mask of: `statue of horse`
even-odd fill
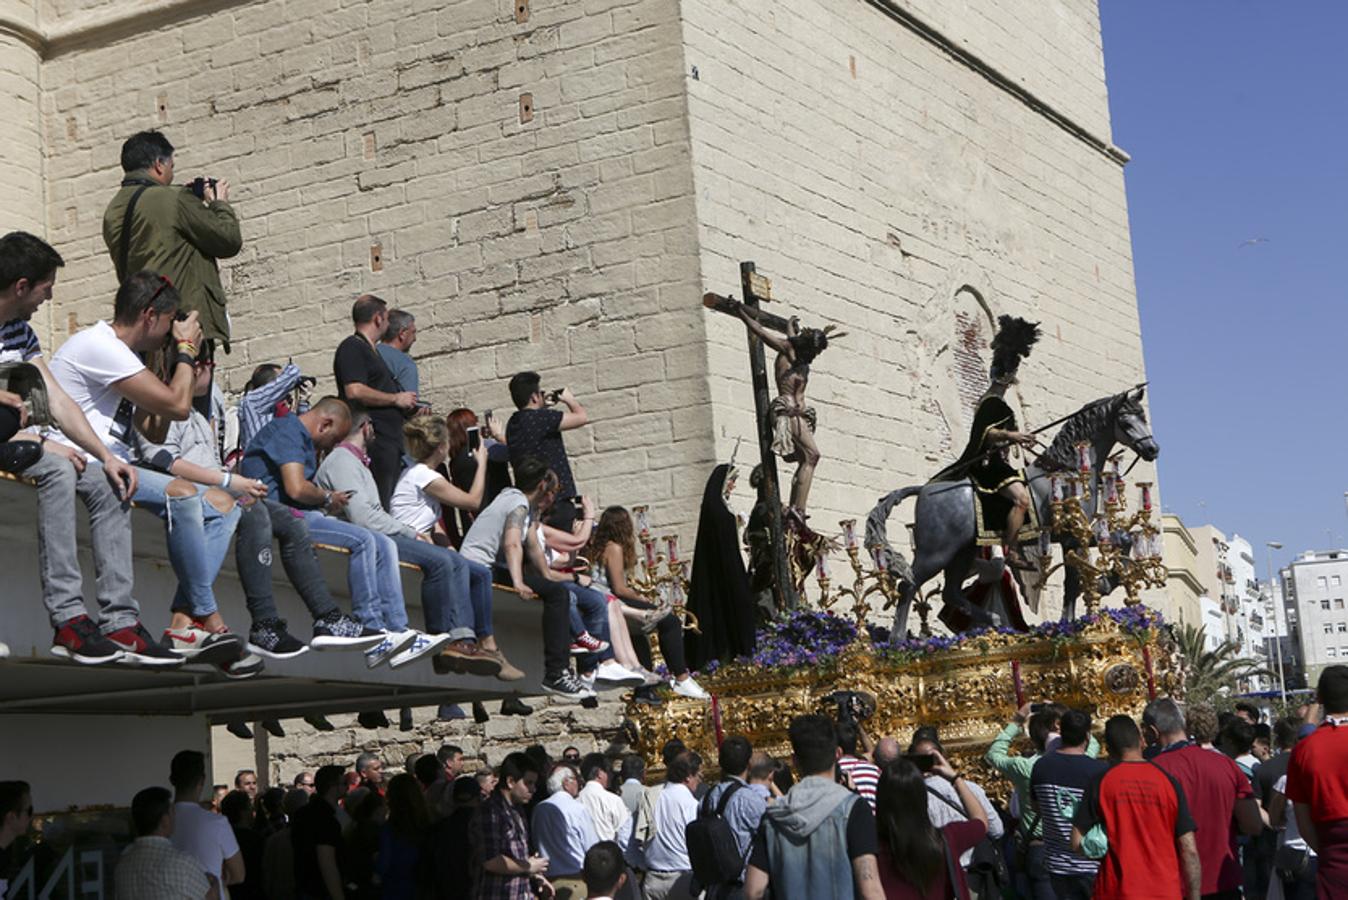
[[[905,634],[910,607],[922,586],[939,572],[944,572],[943,602],[960,608],[980,624],[992,624],[985,611],[973,607],[963,596],[963,585],[971,571],[976,553],[975,493],[969,479],[904,487],[883,497],[867,521],[867,543],[877,533],[883,541],[885,519],[893,508],[909,496],[917,496],[914,532],[915,555],[911,566],[912,576],[903,580],[893,628],[895,635]],[[1155,460],[1160,450],[1151,433],[1142,403],[1145,387],[1140,387],[1086,404],[1065,422],[1050,446],[1025,469],[1026,480],[1040,521],[1047,527],[1052,518],[1049,474],[1073,470],[1077,463],[1076,445],[1084,441],[1092,446],[1095,458],[1090,506],[1085,511],[1092,516],[1098,498],[1101,471],[1116,443],[1126,446],[1147,462]],[[1063,619],[1074,619],[1081,586],[1078,572],[1065,566]],[[1070,536],[1052,535],[1065,552],[1079,547]]]

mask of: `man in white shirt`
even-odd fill
[[[197,860],[173,846],[169,838],[174,833],[175,819],[172,793],[161,787],[151,787],[138,792],[132,800],[131,810],[132,820],[137,837],[119,858],[115,871],[116,896],[150,900],[216,900],[219,896],[218,885],[208,878]]]
[[[580,771],[584,784],[578,798],[591,815],[598,838],[602,841],[615,841],[625,853],[631,834],[631,814],[622,798],[608,789],[612,776],[607,758],[601,753],[590,753],[581,760]]]
[[[579,792],[579,777],[571,766],[559,765],[546,780],[550,795],[535,807],[531,820],[530,835],[541,856],[548,860],[548,878],[559,893],[570,891],[569,896],[582,892],[581,875],[585,854],[598,840],[590,813],[577,799]]]
[[[939,828],[952,822],[968,820],[962,813],[961,802],[947,779],[929,773],[925,776],[928,789],[928,815],[934,827]],[[1004,835],[1004,827],[1000,817],[984,790],[974,782],[964,778],[964,782],[977,799],[987,815],[988,821],[988,837],[995,841]],[[909,754],[930,754],[934,751],[944,754],[944,749],[934,741],[924,737],[910,745]],[[967,868],[971,863],[973,850],[967,850],[960,858],[961,867]]]
[[[179,294],[166,277],[143,271],[129,276],[116,293],[112,323],[101,321],[69,338],[52,358],[52,374],[83,412],[103,444],[122,461],[134,460],[137,430],[154,444],[164,441],[170,422],[186,420],[192,410],[196,361],[203,333],[194,313],[176,322]],[[212,586],[228,550],[240,513],[233,497],[221,489],[201,487],[159,471],[141,469],[132,501],[165,519],[171,563],[180,585],[171,607],[172,619],[165,635],[171,648],[191,661],[219,665],[232,677],[252,676],[261,670],[260,657],[245,658],[241,637],[229,633],[219,612]],[[171,329],[174,345],[169,351],[171,380],[167,385],[143,363],[140,355],[163,351]],[[138,636],[125,650],[146,653],[144,636]],[[57,440],[74,445],[67,435]]]
[[[646,788],[644,783],[645,767],[645,761],[640,755],[632,754],[623,759],[620,771],[621,785],[621,799],[631,815],[635,816],[642,796]]]
[[[128,654],[122,649],[146,631],[140,622],[140,608],[132,595],[132,561],[130,513],[124,502],[137,490],[137,470],[114,455],[99,438],[81,410],[51,374],[29,321],[51,294],[63,258],[51,247],[33,235],[15,231],[0,238],[0,363],[27,363],[38,369],[47,392],[52,419],[76,449],[56,442],[43,442],[40,458],[24,466],[24,476],[37,482],[39,562],[44,603],[54,630],[52,653],[88,665],[122,660],[136,664],[181,664],[181,658],[147,649],[145,656]],[[75,503],[77,496],[89,512],[89,536],[95,562],[99,622],[91,620],[83,598],[84,581],[77,552]],[[38,440],[36,435],[20,432],[13,441]]]
[[[172,842],[177,849],[196,859],[206,873],[218,879],[225,886],[241,883],[245,877],[245,864],[230,824],[223,816],[203,809],[198,802],[206,781],[205,757],[200,751],[184,750],[173,756],[170,767],[170,782],[175,791]]]
[[[653,815],[654,833],[645,854],[647,873],[642,892],[643,900],[693,900],[691,863],[688,853],[685,834],[686,825],[697,818],[698,806],[694,793],[700,781],[701,758],[693,751],[682,752],[668,765],[665,785],[656,802]]]

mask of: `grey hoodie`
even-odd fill
[[[797,840],[807,839],[829,816],[840,804],[850,799],[856,800],[857,795],[826,776],[808,776],[793,786],[783,798],[767,807],[765,816],[778,831]]]

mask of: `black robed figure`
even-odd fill
[[[1003,543],[1007,561],[1017,567],[1030,568],[1019,552],[1017,537],[1027,517],[1031,500],[1023,472],[1010,464],[1006,454],[1011,445],[1032,446],[1036,440],[1034,436],[1020,431],[1013,408],[1005,401],[1006,390],[1017,382],[1018,368],[1040,336],[1039,325],[1021,318],[1004,315],[999,318],[999,330],[992,343],[993,361],[990,372],[991,383],[976,408],[967,446],[957,461],[939,472],[931,481],[957,481],[967,477],[974,485],[987,523],[1004,523]]]
[[[684,637],[688,667],[699,672],[708,661],[715,659],[727,663],[739,656],[752,654],[755,644],[755,610],[747,574],[739,546],[737,522],[725,500],[733,488],[735,476],[729,463],[715,467],[706,484],[702,501],[687,603],[687,609],[696,616],[701,634],[686,632]]]

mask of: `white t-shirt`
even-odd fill
[[[196,803],[176,802],[174,806],[174,826],[171,839],[174,847],[197,860],[206,872],[220,878],[224,861],[239,853],[239,847],[228,820],[223,816],[204,809]]]
[[[114,390],[116,383],[146,369],[137,354],[118,338],[108,323],[101,321],[70,338],[54,355],[50,364],[51,372],[59,384],[81,409],[94,431],[113,454],[125,461],[132,460],[131,438],[133,431],[134,404]],[[56,438],[69,446],[76,446],[62,434]]]
[[[419,533],[431,532],[443,513],[440,501],[427,493],[425,488],[437,479],[447,481],[444,477],[422,463],[417,463],[403,472],[390,499],[390,512],[396,520],[411,527]]]
[[[1300,834],[1293,801],[1287,799],[1285,810],[1285,827],[1282,837],[1282,843],[1296,848],[1309,850],[1313,857],[1315,854]],[[1276,792],[1285,795],[1287,780],[1287,775],[1279,776],[1274,786]]]

